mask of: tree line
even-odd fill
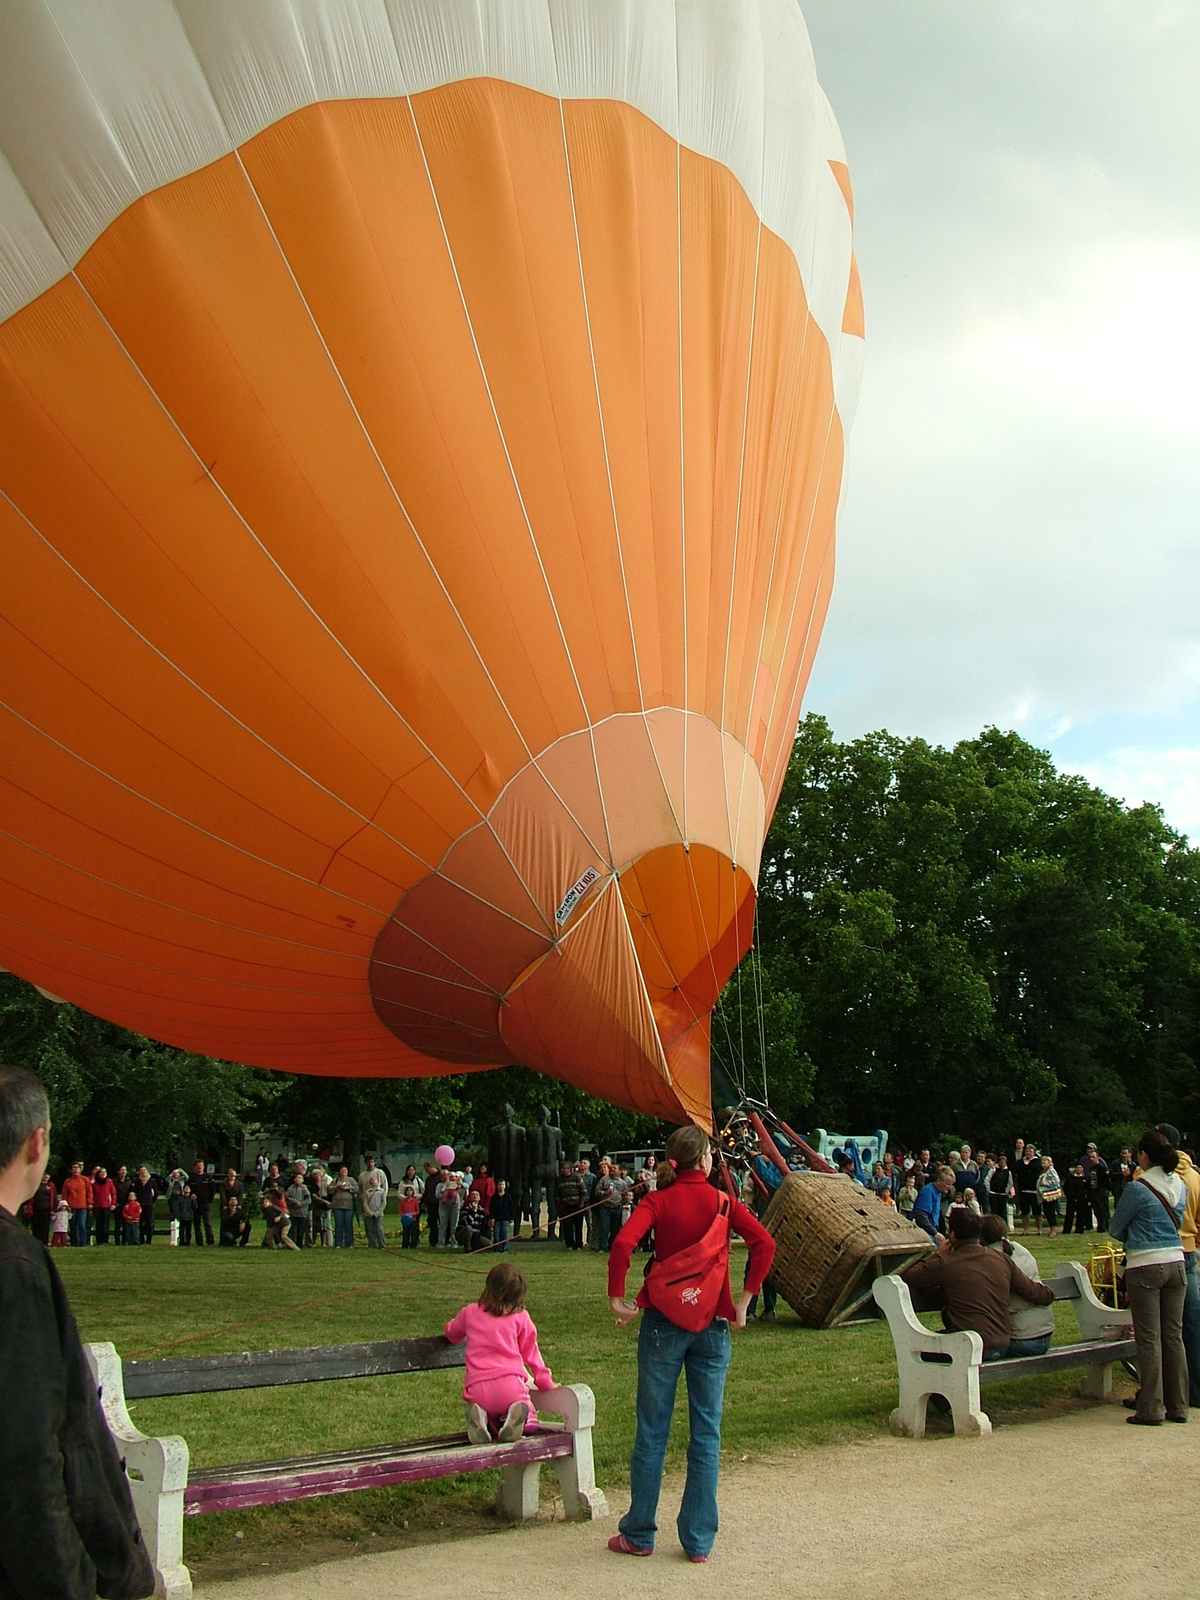
[[[972,1144],[1003,1148],[1020,1134],[1046,1148],[1079,1149],[1088,1138],[1112,1149],[1159,1119],[1200,1130],[1200,854],[1149,804],[1130,808],[1076,776],[1058,772],[1048,755],[1013,733],[990,729],[949,749],[881,733],[839,743],[821,716],[803,719],[766,846],[760,876],[758,955],[725,992],[713,1036],[716,1053],[754,1085],[763,1070],[752,1023],[765,1019],[767,1082],[777,1112],[852,1134],[884,1127],[905,1146]]]
[[[1048,755],[1015,734],[990,729],[949,749],[884,733],[837,742],[823,717],[803,719],[762,860],[757,947],[728,986],[713,1023],[715,1100],[766,1087],[774,1108],[800,1130],[815,1124],[855,1134],[885,1127],[904,1146],[1007,1145],[1018,1135],[1064,1150],[1090,1138],[1112,1148],[1157,1119],[1200,1130],[1200,856],[1152,805],[1130,808],[1075,776],[1059,773]],[[60,1003],[8,974],[0,976],[0,1052],[40,1072],[53,1097],[56,1147],[64,1157],[167,1161],[181,1151],[234,1145],[242,1125],[286,1126],[303,1143],[343,1144],[350,1159],[375,1138],[407,1128],[428,1142],[482,1143],[507,1100],[528,1123],[548,1104],[569,1139],[616,1148],[660,1141],[662,1126],[520,1068],[423,1080],[347,1080],[267,1072],[174,1050]]]

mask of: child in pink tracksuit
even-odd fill
[[[480,1300],[463,1308],[446,1326],[445,1335],[452,1344],[466,1341],[464,1399],[467,1405],[467,1432],[471,1443],[513,1442],[538,1421],[529,1398],[531,1386],[542,1392],[553,1388],[552,1374],[541,1357],[535,1327],[523,1304],[528,1285],[520,1269],[506,1260],[490,1269]]]

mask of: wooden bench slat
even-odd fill
[[[463,1436],[449,1436],[454,1442],[432,1449],[414,1449],[412,1443],[330,1457],[319,1457],[216,1469],[191,1474],[184,1492],[184,1516],[190,1516],[417,1481],[475,1471],[527,1465],[571,1456],[575,1444],[571,1434],[560,1429],[546,1429],[510,1444],[470,1445]]]
[[[463,1366],[466,1345],[452,1345],[442,1336],[356,1344],[123,1362],[123,1380],[126,1400],[249,1389],[310,1382],[369,1377]]]
[[[1117,1361],[1132,1360],[1136,1354],[1136,1342],[1129,1340],[1090,1342],[1053,1347],[1043,1355],[1016,1357],[980,1364],[979,1382],[985,1384],[1020,1378],[1065,1368],[1076,1369],[1082,1366],[1097,1366]]]

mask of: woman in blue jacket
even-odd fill
[[[1139,1386],[1136,1400],[1124,1402],[1135,1411],[1128,1421],[1133,1424],[1158,1426],[1164,1421],[1188,1422],[1188,1377],[1182,1329],[1186,1281],[1180,1226],[1185,1200],[1184,1185],[1176,1173],[1179,1154],[1163,1134],[1156,1130],[1144,1134],[1138,1144],[1138,1178],[1125,1187],[1109,1225],[1110,1235],[1126,1244],[1126,1284],[1136,1343]]]

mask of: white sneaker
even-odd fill
[[[509,1443],[514,1442],[522,1437],[525,1425],[530,1413],[530,1406],[524,1402],[514,1402],[510,1406],[498,1434],[498,1442]]]
[[[487,1416],[482,1407],[476,1404],[472,1404],[467,1406],[467,1433],[469,1441],[475,1445],[490,1444],[491,1438]]]

